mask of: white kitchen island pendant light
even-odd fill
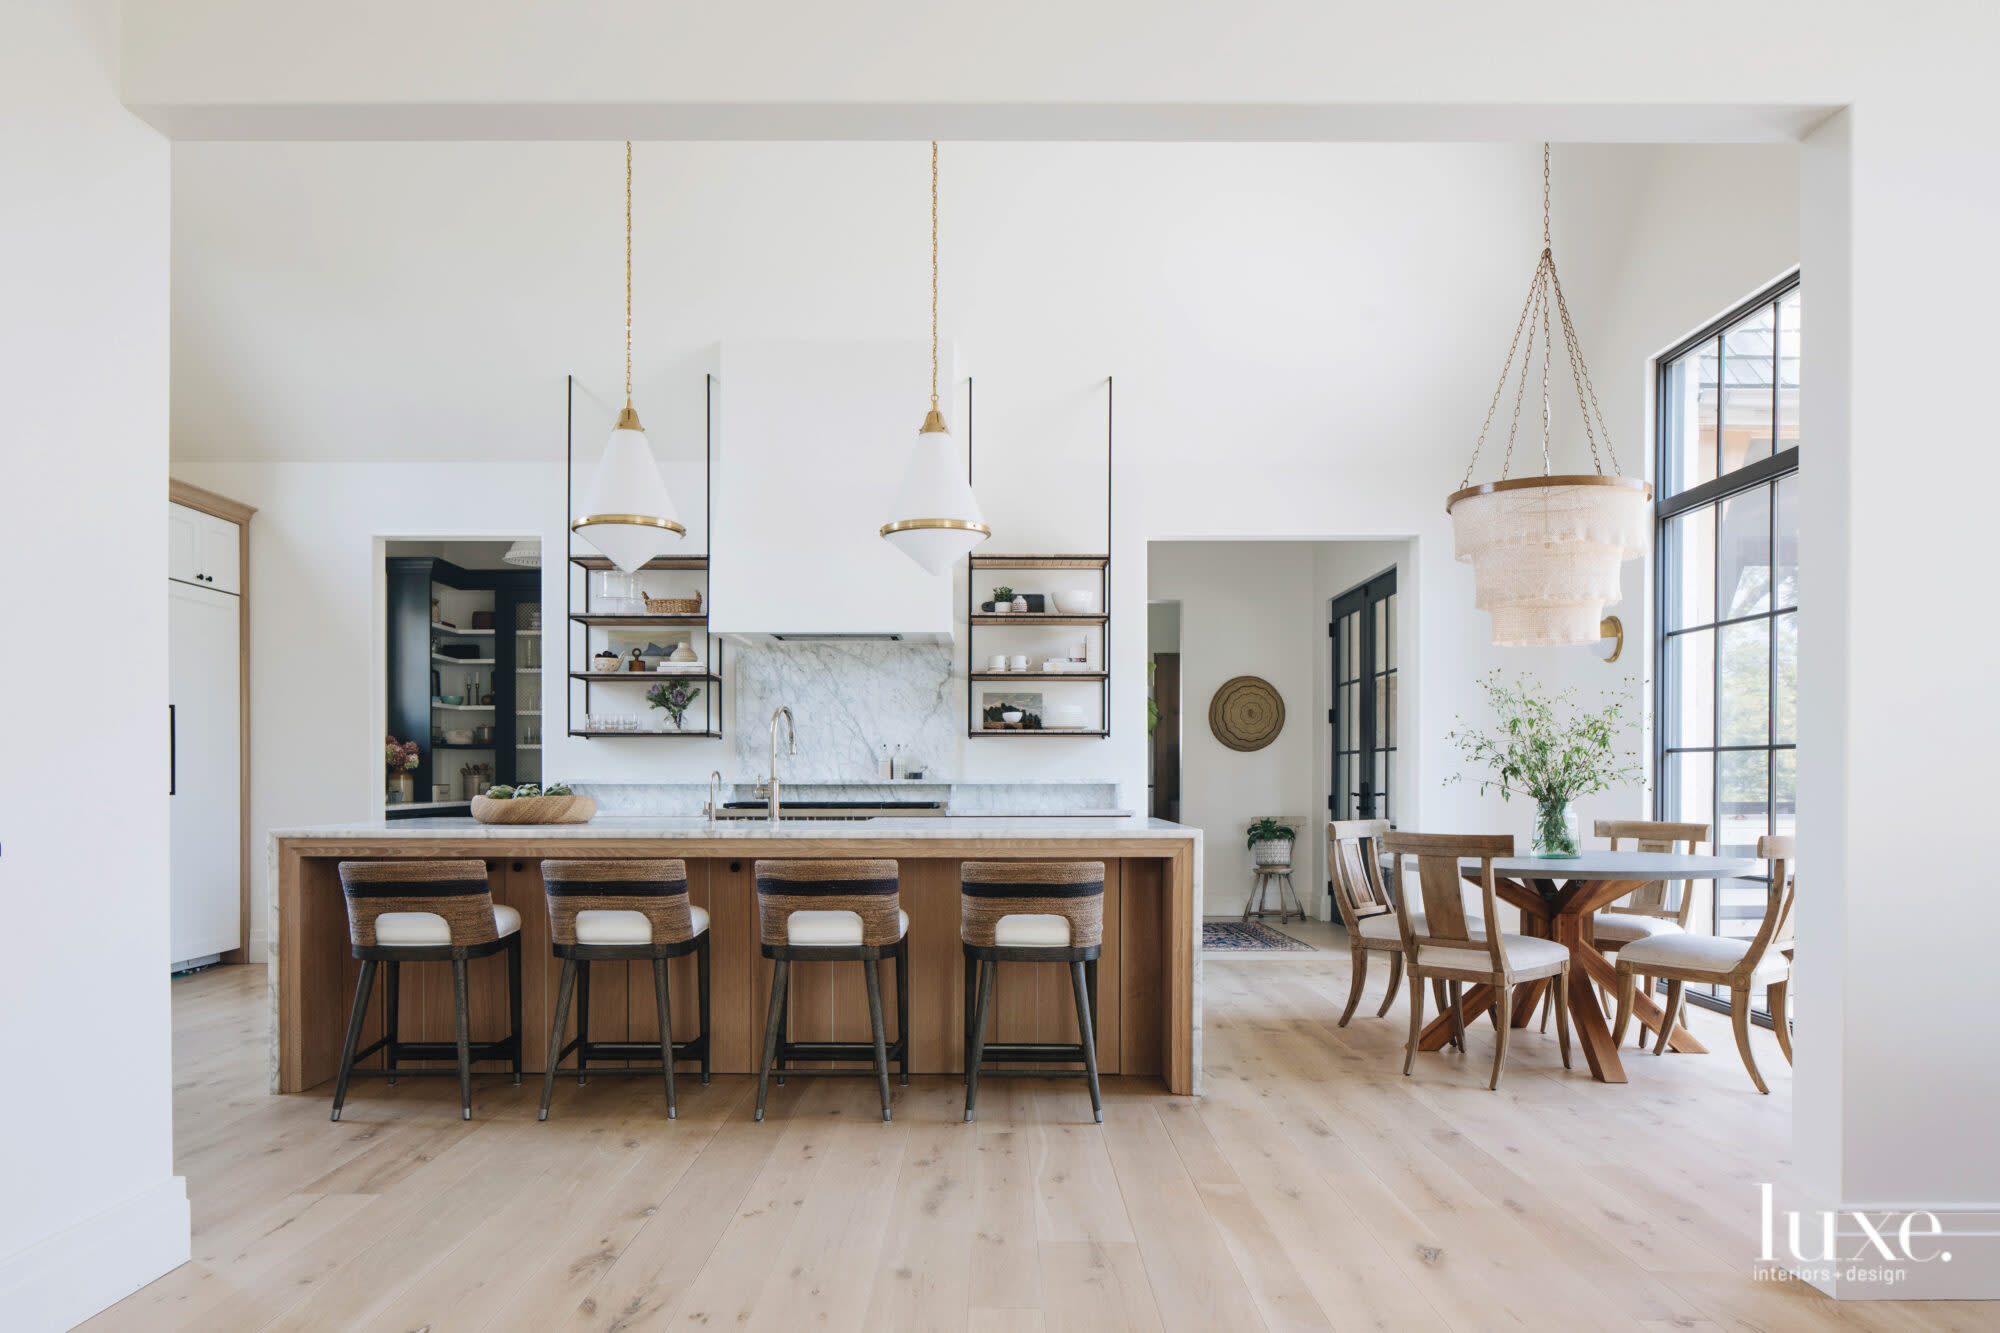
[[[1590,645],[1599,641],[1604,606],[1621,600],[1621,564],[1643,553],[1652,488],[1646,480],[1617,476],[1618,461],[1594,393],[1551,254],[1549,216],[1549,149],[1544,143],[1544,245],[1502,374],[1461,486],[1447,500],[1457,560],[1473,565],[1476,607],[1490,613],[1493,644],[1503,646]],[[1556,475],[1550,462],[1550,366],[1554,353],[1551,320],[1558,320],[1596,473]],[[1507,477],[1537,335],[1542,349],[1541,391],[1543,476]],[[1501,477],[1496,481],[1473,485],[1473,473],[1500,399],[1511,378],[1517,351],[1521,368]],[[1608,476],[1597,453],[1600,434],[1613,469]]]
[[[678,543],[686,535],[649,446],[631,399],[632,371],[631,334],[632,280],[632,146],[626,141],[625,404],[585,493],[581,512],[570,528],[599,550],[620,570],[631,574]]]
[[[888,523],[882,524],[879,534],[933,575],[944,573],[990,534],[966,474],[966,468],[939,409],[938,378],[938,145],[931,142],[931,193],[932,283],[931,324],[932,363],[931,404],[921,427]]]

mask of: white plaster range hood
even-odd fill
[[[929,381],[929,344],[912,342],[759,342],[722,344],[715,393],[715,466],[711,630],[739,638],[948,640],[952,636],[955,576],[931,576],[878,536],[916,438]],[[943,349],[946,382],[955,388],[945,405],[946,417],[961,440],[961,383],[949,343]]]

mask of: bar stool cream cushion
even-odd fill
[[[1632,913],[1597,913],[1593,919],[1592,931],[1595,939],[1629,942],[1657,936],[1684,934],[1683,928],[1675,920]]]
[[[1066,916],[1055,914],[1011,914],[1000,917],[994,926],[993,937],[995,946],[1019,948],[1041,947],[1068,948],[1071,940],[1070,921]]]
[[[1747,953],[1751,940],[1684,933],[1656,936],[1630,944],[1619,951],[1619,962],[1642,974],[1651,966],[1726,974],[1739,964]],[[1753,987],[1766,979],[1788,975],[1792,964],[1781,953],[1770,952],[1759,964],[1751,979]]]
[[[1557,941],[1508,933],[1502,933],[1509,968],[1517,972],[1558,967],[1569,959],[1568,948]],[[1420,946],[1418,966],[1426,968],[1485,970],[1488,965],[1485,958],[1438,946]],[[1473,942],[1484,942],[1484,931],[1474,929],[1470,932]]]
[[[420,947],[449,946],[451,942],[449,929],[443,917],[430,912],[384,912],[374,918],[377,945],[392,947]],[[496,936],[504,938],[519,931],[522,917],[514,907],[494,903],[493,910]]]
[[[626,909],[586,909],[577,911],[575,918],[576,944],[602,946],[647,945],[652,943],[652,927],[650,919],[642,912]],[[704,908],[691,904],[688,908],[691,927],[691,939],[707,930],[710,916]]]
[[[794,946],[860,946],[863,942],[863,928],[859,913],[845,910],[802,910],[791,912],[786,921],[787,943]],[[898,910],[898,940],[906,935],[909,922],[907,911]]]
[[[1396,915],[1392,912],[1383,912],[1361,919],[1360,934],[1365,939],[1392,941],[1401,940]],[[1467,926],[1476,934],[1483,930],[1483,918],[1469,911],[1466,915]],[[1427,933],[1424,915],[1418,912],[1413,919],[1413,930],[1419,934]]]

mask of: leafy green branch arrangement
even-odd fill
[[[1573,688],[1547,694],[1525,675],[1509,686],[1496,669],[1480,683],[1497,718],[1497,726],[1487,730],[1455,729],[1447,737],[1470,765],[1488,772],[1478,779],[1480,795],[1496,788],[1504,800],[1521,793],[1544,806],[1561,806],[1575,799],[1643,779],[1644,773],[1635,753],[1620,746],[1621,737],[1630,730],[1624,701],[1606,693],[1607,703],[1592,711],[1576,703]],[[1445,778],[1447,784],[1463,780],[1462,773]]]

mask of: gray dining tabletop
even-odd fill
[[[1661,880],[1715,880],[1762,873],[1766,863],[1755,858],[1747,858],[1631,851],[1587,850],[1573,858],[1506,857],[1493,860],[1496,875],[1517,879],[1656,881]],[[1477,875],[1481,864],[1478,858],[1465,858],[1460,861],[1461,872]],[[1393,865],[1394,856],[1383,852],[1384,866]],[[1405,861],[1413,870],[1415,858],[1411,855]]]

